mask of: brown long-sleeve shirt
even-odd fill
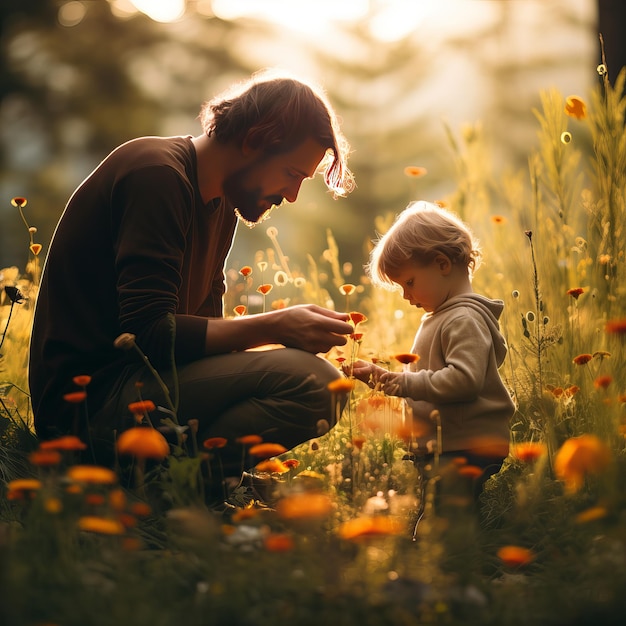
[[[198,188],[196,154],[190,137],[146,137],[127,142],[112,152],[75,191],[68,203],[55,232],[45,265],[36,308],[30,351],[29,376],[36,430],[43,437],[67,431],[75,409],[62,399],[64,394],[77,389],[71,378],[85,374],[93,376],[88,389],[90,407],[94,407],[137,366],[136,356],[113,348],[113,341],[123,332],[131,333],[156,369],[170,367],[173,347],[178,364],[199,358],[204,354],[207,317],[221,317],[225,262],[237,227],[233,208],[218,200],[205,205]],[[176,323],[174,345],[168,314],[173,314]]]

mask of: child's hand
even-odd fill
[[[401,395],[400,392],[399,375],[396,373],[387,371],[383,371],[378,380],[380,384],[382,391],[387,395],[391,395],[396,396]]]

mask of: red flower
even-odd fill
[[[403,364],[410,364],[418,361],[420,357],[416,354],[410,353],[401,353],[393,356],[398,361]]]
[[[622,335],[626,334],[626,318],[621,318],[607,321],[605,328],[606,332],[609,333]]]
[[[497,555],[506,567],[516,568],[530,564],[535,558],[534,553],[529,549],[513,545],[501,547],[497,552]]]
[[[576,287],[578,288],[574,288],[568,289],[566,293],[571,296],[575,299],[577,300],[580,295],[584,293],[584,289],[580,287]]]
[[[219,437],[213,437],[206,439],[203,443],[203,447],[206,449],[222,448],[226,446],[228,441],[226,438],[217,436]]]
[[[262,295],[266,295],[272,290],[273,286],[270,284],[262,284],[257,288],[257,292],[261,293]]]
[[[349,313],[350,318],[353,323],[355,327],[360,323],[367,321],[367,317],[362,313],[354,311],[354,312]]]
[[[586,364],[593,359],[593,355],[591,354],[581,354],[575,357],[574,356],[573,363],[574,363],[578,365],[584,365]]]
[[[91,376],[87,375],[79,375],[72,378],[73,382],[77,385],[83,387],[88,386],[91,381]]]
[[[245,277],[249,276],[252,272],[252,268],[249,266],[243,266],[239,271],[240,274]]]

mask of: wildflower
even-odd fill
[[[42,484],[40,480],[28,478],[21,479],[17,479],[7,482],[7,499],[11,500],[18,499],[22,499],[26,497],[33,497],[34,493],[42,488]]]
[[[626,334],[626,318],[621,318],[607,321],[605,326],[605,330],[607,333],[614,334],[622,335]]]
[[[67,402],[73,404],[78,404],[82,402],[86,399],[87,395],[85,391],[73,391],[75,392],[70,392],[63,395],[63,399]]]
[[[276,510],[278,516],[284,520],[308,520],[324,518],[328,517],[334,509],[334,503],[332,499],[329,495],[320,492],[318,493],[305,492],[301,493],[294,493],[283,498],[277,503]]]
[[[457,472],[459,476],[461,476],[473,479],[478,478],[483,475],[483,471],[480,467],[473,465],[463,465],[462,467],[458,468]]]
[[[251,435],[247,435],[236,438],[236,442],[245,445],[254,445],[258,444],[262,442],[262,437],[258,435],[253,434]]]
[[[353,294],[356,290],[356,286],[352,284],[348,283],[344,284],[339,287],[339,291],[344,295],[348,296]]]
[[[259,472],[265,472],[275,474],[282,474],[288,472],[289,468],[279,459],[272,458],[270,459],[266,459],[258,463],[254,468]]]
[[[560,139],[563,144],[569,144],[572,140],[572,136],[570,132],[566,131],[565,131],[561,134]]]
[[[502,546],[497,552],[497,555],[504,565],[511,568],[516,568],[527,565],[536,559],[533,551],[527,548],[513,545]]]
[[[23,303],[24,299],[24,295],[22,293],[17,287],[5,285],[4,290],[10,301],[14,304],[19,304]]]
[[[257,292],[261,293],[262,295],[266,295],[272,290],[273,286],[274,285],[268,284],[262,284],[257,288]]]
[[[532,463],[545,454],[548,450],[544,442],[522,442],[514,445],[512,448],[512,456],[525,463]]]
[[[157,460],[162,460],[169,455],[169,444],[163,435],[153,428],[137,426],[122,432],[117,441],[117,449],[120,454],[129,455],[142,459],[149,458]]]
[[[59,513],[62,511],[63,507],[62,501],[58,498],[54,497],[50,497],[45,500],[44,505],[44,510],[49,513],[54,515]]]
[[[139,401],[136,401],[128,404],[128,409],[134,414],[143,414],[154,411],[156,407],[154,402],[150,400],[143,400]]]
[[[263,542],[265,549],[271,552],[288,552],[294,549],[294,539],[290,534],[284,533],[271,533],[265,537]]]
[[[245,305],[238,305],[234,307],[234,311],[237,316],[242,316],[246,313],[246,309],[247,310]]]
[[[610,375],[603,375],[595,378],[593,383],[595,388],[599,390],[604,390],[608,388],[611,383],[613,379]]]
[[[298,467],[300,463],[297,459],[287,459],[283,461],[283,464],[289,469],[294,469]]]
[[[506,220],[503,216],[499,215],[493,215],[492,217],[491,215],[491,220],[494,224],[499,225],[500,225],[504,224]]]
[[[207,439],[203,443],[203,447],[206,449],[222,448],[226,446],[228,442],[227,438],[221,437],[212,437]]]
[[[260,443],[252,446],[249,450],[249,454],[256,457],[263,458],[268,458],[282,454],[288,450],[282,444],[276,443]]]
[[[402,364],[406,364],[405,365],[417,362],[420,358],[419,355],[411,353],[400,353],[393,356],[393,358]]]
[[[576,300],[584,293],[584,289],[580,287],[576,287],[578,288],[572,288],[568,289],[566,293],[571,296]]]
[[[611,255],[607,254],[601,254],[598,259],[599,263],[602,265],[607,265],[611,260]]]
[[[11,199],[11,203],[14,207],[21,208],[25,207],[27,204],[27,199],[24,197],[14,197]]]
[[[341,524],[338,530],[339,536],[343,539],[357,542],[366,541],[373,538],[385,536],[391,536],[403,534],[406,530],[403,523],[394,517],[378,515],[376,516],[363,516],[349,520]]]
[[[597,73],[601,76],[605,76],[608,72],[607,68],[605,64],[599,64],[596,69]]]
[[[609,358],[611,357],[611,353],[607,351],[600,350],[594,352],[593,355],[594,358],[599,358],[601,361],[605,358]]]
[[[577,385],[572,385],[570,386],[564,390],[565,395],[569,397],[571,397],[575,395],[580,389]]]
[[[351,320],[355,327],[360,323],[367,321],[367,317],[362,313],[354,311],[349,313],[350,320]]]
[[[125,509],[127,502],[126,493],[120,488],[113,488],[109,493],[109,503],[113,510],[119,512],[123,511]]]
[[[86,465],[75,465],[68,469],[67,475],[70,480],[77,483],[100,484],[110,485],[117,483],[117,474],[112,470],[106,467]]]
[[[32,252],[34,256],[38,256],[41,251],[43,246],[41,244],[37,243],[31,243],[29,247],[30,251]]]
[[[135,347],[136,335],[129,333],[121,333],[115,340],[113,344],[115,348],[123,350],[130,350]]]
[[[78,386],[85,387],[90,384],[91,380],[91,376],[87,375],[79,375],[74,377],[73,377],[72,381]]]
[[[116,519],[94,516],[84,516],[78,519],[78,528],[83,531],[108,535],[122,535],[125,531],[124,525],[120,521]]]
[[[62,458],[60,453],[56,450],[35,450],[28,456],[30,464],[42,467],[52,466],[60,464]]]
[[[251,274],[253,270],[252,269],[250,266],[243,266],[239,271],[239,272],[243,277],[247,277]]]
[[[289,280],[289,278],[286,272],[282,270],[280,270],[275,273],[274,278],[274,282],[278,287],[288,284]]]
[[[130,509],[133,515],[142,518],[148,517],[152,513],[152,509],[149,504],[144,502],[138,501],[131,504]]]
[[[592,474],[598,474],[607,467],[610,460],[610,448],[596,436],[591,434],[585,434],[578,437],[571,438],[565,441],[555,456],[554,463],[554,468],[557,478],[565,483],[567,493],[574,493],[580,490],[587,475]]]
[[[42,450],[49,450],[72,451],[83,450],[87,448],[87,445],[77,437],[73,435],[66,435],[58,438],[41,442],[39,448]]]
[[[587,509],[579,513],[575,517],[575,522],[580,524],[589,522],[594,521],[605,518],[608,514],[608,510],[603,506],[595,506]]]
[[[328,390],[332,393],[338,394],[345,393],[350,393],[354,389],[355,385],[354,380],[346,378],[341,377],[334,380],[330,382],[327,386]]]
[[[427,169],[423,167],[419,166],[408,166],[404,168],[404,173],[407,177],[412,178],[418,178],[423,176],[427,174]]]
[[[571,117],[574,117],[578,120],[583,120],[586,116],[586,105],[584,101],[578,96],[573,95],[566,98],[565,111],[566,114]]]
[[[586,364],[593,359],[593,355],[592,354],[584,353],[586,354],[581,354],[574,357],[573,362],[574,364],[579,365],[584,365]]]
[[[257,263],[257,267],[261,273],[265,271],[267,269],[268,265],[269,264],[265,261],[260,261]]]
[[[364,333],[352,333],[351,335],[350,333],[350,338],[354,341],[359,342],[362,340],[363,334]]]

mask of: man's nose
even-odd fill
[[[283,197],[288,201],[286,202],[292,203],[296,201],[302,182],[303,181],[298,181],[300,182],[295,182],[291,184],[284,189],[282,193]]]

